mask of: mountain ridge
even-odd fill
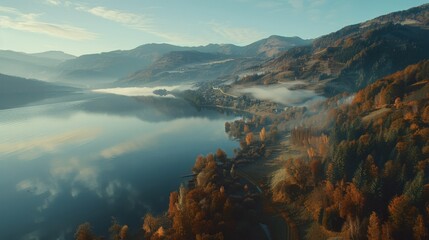
[[[47,51],[38,53],[34,53],[30,54],[30,55],[38,57],[47,58],[63,61],[64,61],[76,58],[76,56],[66,53],[62,51],[57,51],[53,50],[51,51]]]
[[[347,26],[335,32],[320,37],[314,40],[312,45],[292,48],[280,56],[269,61],[257,70],[268,72],[256,80],[254,84],[270,84],[285,81],[292,81],[296,79],[304,80],[310,85],[331,96],[344,91],[352,92],[362,88],[379,78],[404,68],[421,60],[429,58],[429,42],[425,39],[429,38],[429,3],[421,6],[398,12],[392,13],[357,24]]]
[[[204,53],[215,53],[238,57],[252,57],[257,56],[261,58],[268,58],[280,53],[280,52],[293,46],[309,44],[312,40],[305,40],[298,37],[291,37],[291,38],[275,36],[270,37],[242,47],[231,44],[209,44],[204,46],[188,47],[182,47],[164,43],[160,44],[151,43],[142,45],[130,50],[118,50],[96,54],[83,55],[71,60],[65,62],[60,65],[60,73],[59,78],[72,79],[76,78],[80,79],[86,74],[94,75],[92,77],[108,78],[115,80],[146,69],[158,60],[164,55],[174,51],[196,51]],[[267,45],[267,41],[276,39],[275,49],[271,49]]]
[[[0,50],[0,73],[26,78],[35,78],[44,80],[48,80],[55,76],[55,71],[57,66],[64,61],[69,60],[75,58],[75,56],[59,51],[50,51],[38,53],[30,53],[18,52],[10,50]]]

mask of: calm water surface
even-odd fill
[[[230,140],[224,132],[224,122],[238,117],[211,110],[198,110],[181,100],[169,98],[148,97],[140,98],[100,94],[82,94],[47,100],[36,105],[0,110],[0,227],[1,239],[71,239],[78,224],[89,221],[98,233],[106,235],[112,215],[123,224],[129,224],[132,229],[140,229],[141,219],[147,212],[160,213],[168,207],[169,192],[177,189],[182,180],[180,176],[189,173],[197,155],[213,152],[219,147],[223,149],[230,155],[239,144]]]

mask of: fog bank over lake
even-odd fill
[[[154,93],[154,91],[159,90],[166,90],[169,92],[177,92],[192,89],[192,85],[177,85],[175,86],[168,86],[146,87],[118,87],[114,88],[96,89],[92,90],[93,92],[102,93],[107,93],[126,96],[158,96],[160,95]],[[174,96],[170,94],[166,94],[168,95],[162,97],[174,97]]]

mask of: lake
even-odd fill
[[[214,110],[199,110],[180,99],[155,97],[130,97],[107,94],[86,93],[68,95],[59,98],[42,100],[36,104],[0,110],[0,214],[0,231],[2,239],[72,239],[77,226],[85,222],[90,222],[96,233],[106,235],[113,216],[122,224],[127,224],[134,230],[141,228],[141,218],[148,212],[159,214],[168,208],[169,192],[177,190],[183,180],[180,176],[191,173],[191,169],[197,155],[216,151],[218,147],[224,149],[230,157],[238,143],[229,139],[224,130],[224,122],[236,119],[236,115],[230,115]]]

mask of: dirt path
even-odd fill
[[[262,194],[263,198],[264,212],[265,212],[264,221],[270,231],[271,239],[276,240],[292,240],[299,239],[299,234],[297,226],[290,217],[285,208],[282,208],[280,204],[272,202],[270,183],[273,172],[279,169],[284,161],[281,158],[283,154],[290,152],[290,150],[287,144],[289,144],[289,134],[284,134],[276,143],[268,146],[266,150],[271,152],[271,155],[253,163],[241,166],[237,171],[238,176],[245,179],[255,187]]]
[[[237,98],[239,97],[231,94],[226,93],[220,88],[212,87],[213,90],[217,90],[221,92],[223,95],[232,97],[233,98]]]

